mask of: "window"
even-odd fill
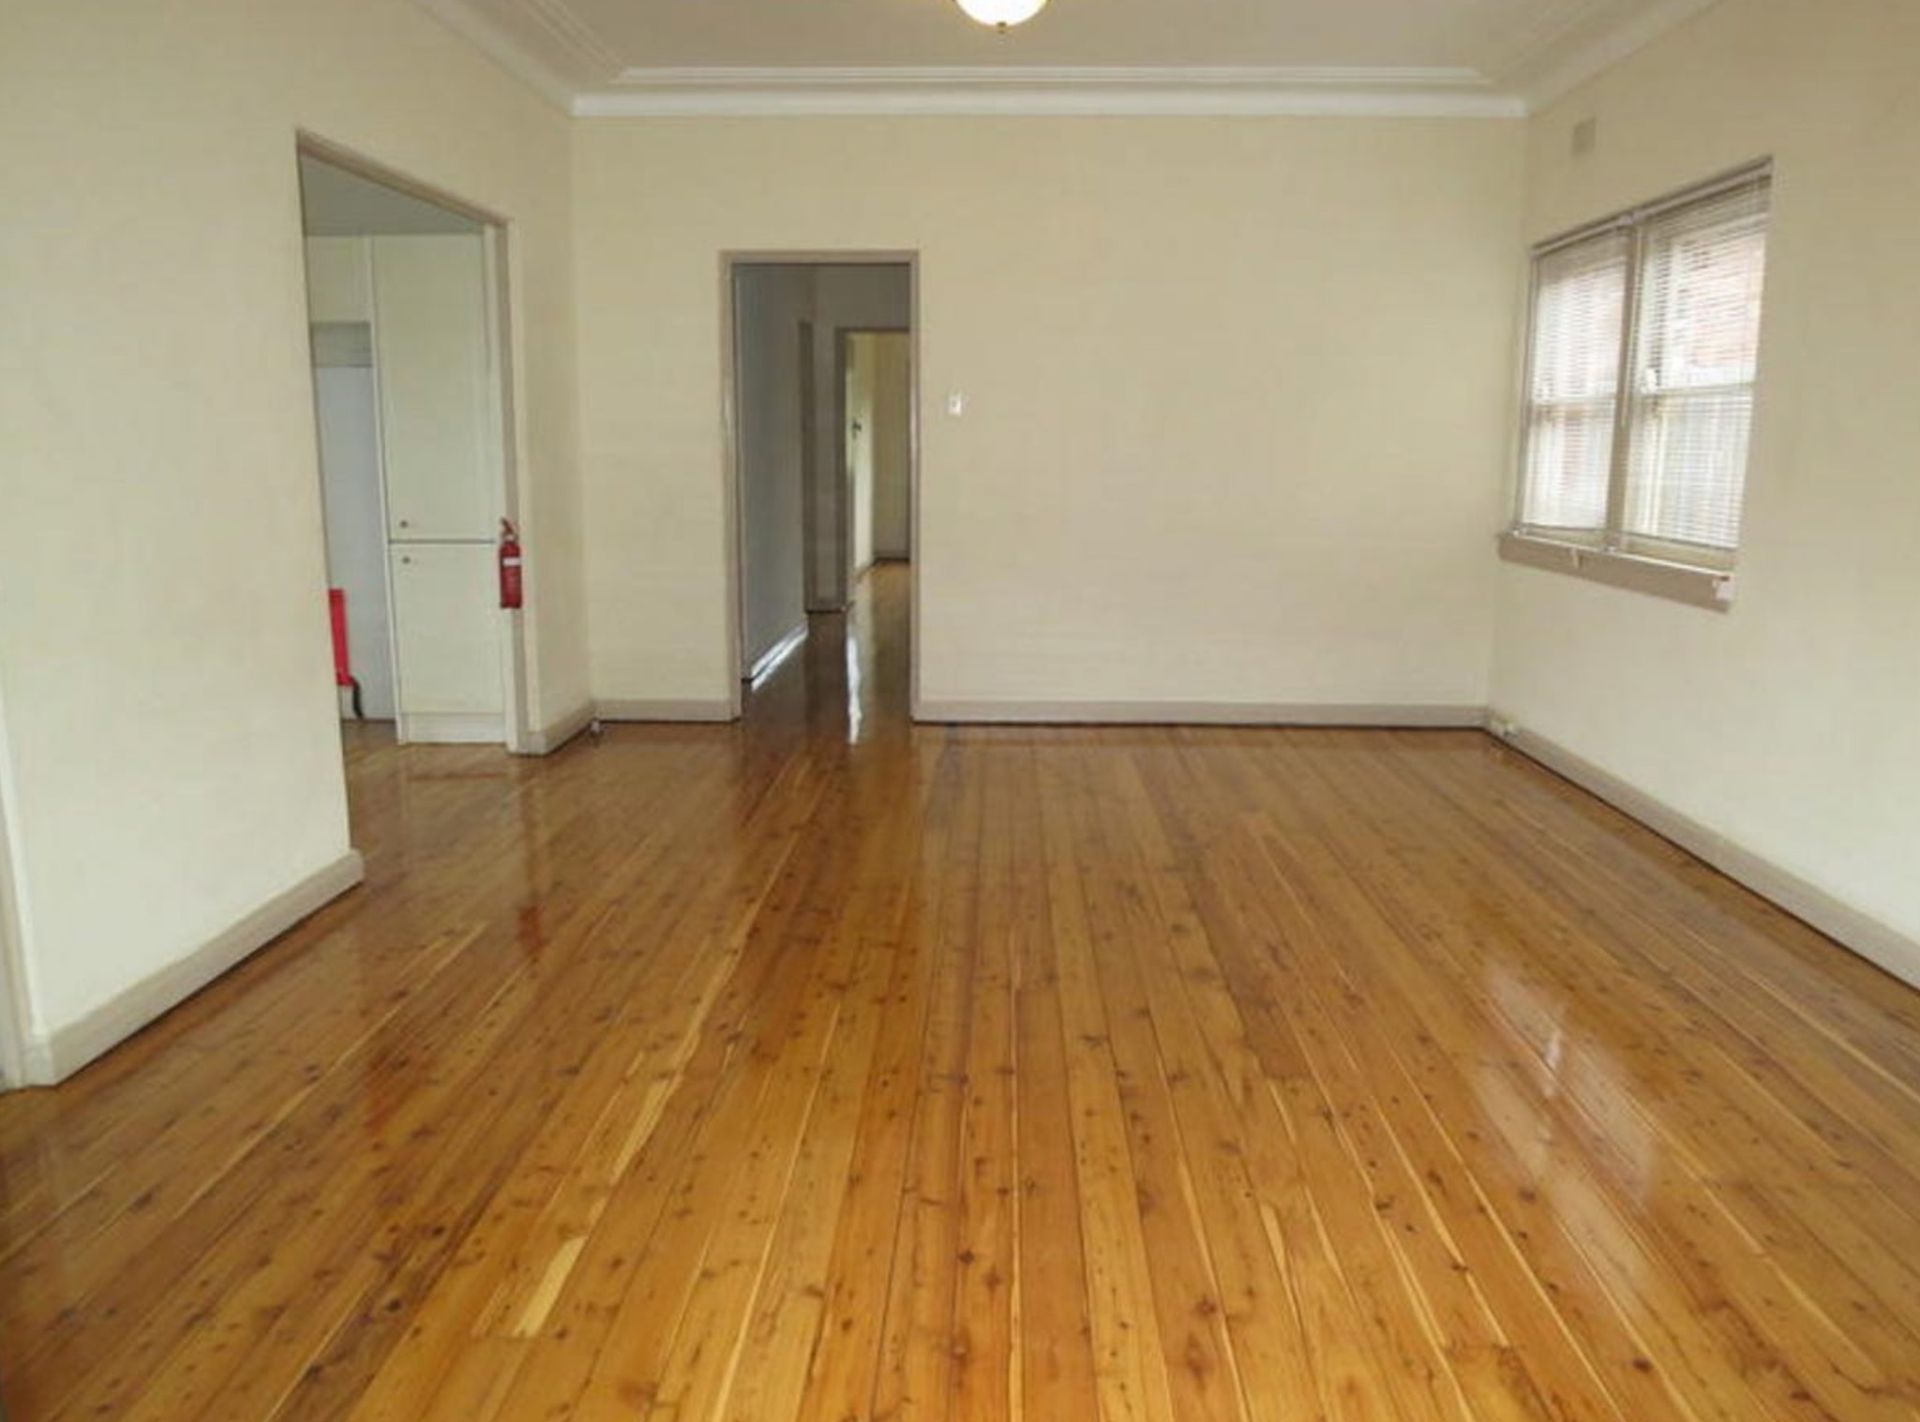
[[[1766,256],[1771,171],[1763,165],[1543,245],[1535,252],[1519,505],[1508,549],[1525,561],[1586,571],[1609,562],[1658,564],[1668,591],[1676,568],[1718,575],[1703,590],[1724,604],[1739,541]]]

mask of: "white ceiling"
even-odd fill
[[[419,0],[575,112],[862,111],[1253,111],[1512,112],[1563,89],[1715,0],[1053,0],[1036,19],[1002,36],[972,23],[951,0]]]

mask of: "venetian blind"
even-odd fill
[[[1766,253],[1769,183],[1764,177],[1650,218],[1643,230],[1629,416],[1630,437],[1622,531],[1630,537],[1730,552],[1737,547],[1752,414]]]
[[[1532,319],[1528,414],[1521,522],[1528,527],[1597,532],[1606,526],[1617,411],[1618,382],[1630,246],[1626,233],[1612,230],[1542,255],[1537,261]]]

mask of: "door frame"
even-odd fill
[[[718,253],[721,390],[720,413],[722,444],[723,550],[726,572],[726,623],[730,718],[738,720],[743,713],[745,684],[735,671],[741,664],[745,644],[743,579],[745,570],[737,379],[736,268],[744,266],[904,266],[908,272],[909,402],[910,477],[909,482],[909,693],[910,715],[918,720],[920,707],[921,631],[919,571],[921,488],[921,263],[918,249],[728,249]],[[844,379],[840,371],[841,330],[901,330],[897,327],[834,327],[836,377],[836,447],[842,480],[845,476],[844,425]],[[847,564],[847,588],[851,597],[851,503],[841,499],[840,555]]]
[[[516,400],[519,365],[515,358],[515,328],[513,322],[513,222],[506,216],[359,151],[302,128],[295,133],[295,162],[310,157],[472,221],[481,227],[486,310],[488,381],[496,396],[492,435],[499,454],[498,510],[526,537],[522,524],[520,424]],[[507,750],[520,754],[537,754],[528,695],[527,613],[498,610],[503,691],[502,742]],[[402,723],[397,705],[402,674],[394,622],[390,566],[388,627],[396,690],[396,730]],[[324,554],[325,524],[323,507],[318,534]],[[303,270],[306,231],[302,220],[300,230]],[[386,494],[382,453],[382,507]],[[318,456],[317,423],[313,443]]]

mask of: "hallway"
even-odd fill
[[[799,649],[748,691],[743,723],[748,729],[780,735],[798,728],[829,738],[841,732],[850,743],[909,731],[911,568],[906,562],[876,562],[854,582],[854,596],[846,613],[809,614],[809,635]]]
[[[540,762],[477,749],[357,747],[349,774],[369,881],[59,1090],[0,1098],[0,1372],[10,1419],[715,1419],[1419,1419],[1910,1418],[1920,1390],[1920,1003],[1911,992],[1479,732],[911,727],[906,718],[908,574],[885,565],[752,695],[742,726],[615,726]]]

